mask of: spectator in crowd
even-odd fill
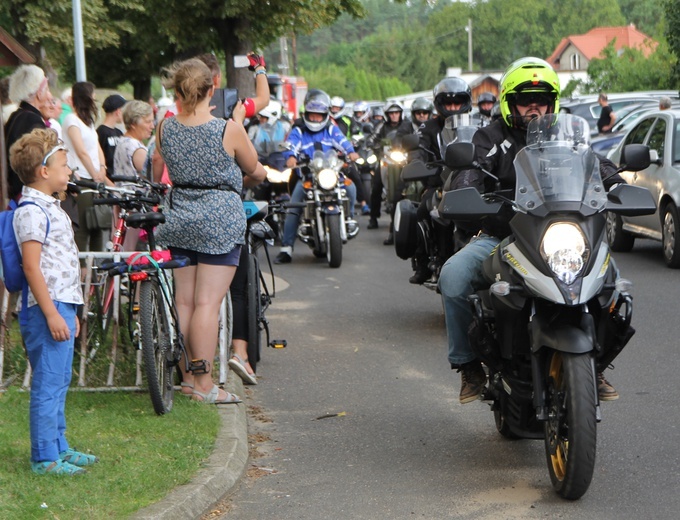
[[[169,70],[165,86],[174,88],[181,110],[176,116],[162,120],[158,125],[156,146],[165,161],[173,186],[172,201],[166,211],[166,222],[159,227],[157,238],[159,243],[169,247],[173,255],[189,256],[192,265],[174,271],[175,291],[180,326],[190,360],[190,371],[184,372],[185,363],[181,362],[184,387],[192,391],[192,399],[211,404],[227,404],[241,402],[240,398],[218,387],[212,380],[212,366],[217,345],[219,308],[228,291],[238,264],[246,223],[241,197],[242,174],[257,181],[264,180],[266,173],[242,124],[212,117],[209,104],[214,91],[213,76],[209,68],[197,58],[174,64]],[[237,103],[235,117],[243,117],[244,105]]]
[[[46,112],[51,96],[48,85],[48,81],[42,69],[34,65],[22,65],[16,69],[9,79],[9,97],[19,105],[6,122],[4,127],[7,156],[11,147],[19,138],[37,128],[47,128],[43,111]],[[22,183],[10,164],[8,170],[8,194],[10,199],[18,200],[21,195]]]
[[[102,108],[105,114],[104,120],[96,129],[100,146],[104,154],[106,167],[108,176],[114,175],[116,171],[114,164],[115,149],[123,133],[119,126],[123,121],[123,108],[127,102],[125,98],[118,94],[114,94],[107,97],[102,104]]]
[[[70,175],[66,150],[53,131],[37,128],[15,141],[10,150],[10,163],[24,185],[21,199],[32,202],[17,209],[14,218],[16,237],[22,251],[23,267],[29,289],[22,307],[19,323],[32,373],[29,413],[32,472],[42,475],[75,475],[85,473],[84,468],[98,461],[95,456],[77,451],[70,447],[65,435],[66,429],[65,405],[67,392],[71,379],[75,337],[79,334],[79,322],[75,312],[83,303],[79,272],[78,253],[70,220],[52,194],[66,190]]]
[[[659,106],[659,110],[666,110],[671,108],[672,103],[670,98],[666,96],[665,96],[661,98],[660,97]]]
[[[8,120],[10,116],[19,106],[11,100],[9,96],[9,77],[4,78],[0,79],[0,103],[2,110],[2,120],[3,124]]]
[[[106,174],[105,160],[94,125],[98,111],[94,96],[94,85],[90,82],[77,82],[72,87],[72,98],[74,112],[66,116],[63,125],[64,142],[68,148],[69,162],[71,167],[75,168],[75,175],[79,178],[112,184]],[[101,228],[89,227],[86,218],[86,214],[93,205],[93,193],[82,192],[77,198],[79,224],[75,239],[81,252],[103,250],[103,237]]]
[[[59,119],[59,123],[63,126],[64,121],[67,115],[73,112],[72,93],[71,86],[62,91],[60,98],[62,106],[62,111],[61,115]]]
[[[608,98],[606,93],[599,93],[598,102],[601,107],[601,112],[597,124],[598,130],[600,134],[611,133],[612,128],[616,120],[616,116],[608,102]]]

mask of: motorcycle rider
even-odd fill
[[[282,109],[281,103],[275,100],[271,100],[267,106],[258,113],[259,124],[253,125],[248,129],[248,134],[258,154],[259,159],[262,164],[267,164],[279,170],[285,169],[285,159],[282,152],[282,146],[290,129],[290,125],[280,120]]]
[[[404,121],[397,130],[397,136],[401,137],[407,135],[417,133],[420,127],[429,120],[431,119],[434,108],[433,103],[428,99],[424,97],[418,97],[412,102],[410,110],[411,116],[411,120],[405,119]]]
[[[434,104],[438,116],[429,120],[419,127],[420,139],[420,148],[409,153],[409,161],[420,160],[426,163],[437,160],[442,160],[446,142],[450,142],[450,138],[445,135],[452,132],[457,126],[470,124],[469,113],[472,107],[471,90],[467,82],[458,77],[447,77],[440,81],[433,89]],[[418,237],[418,245],[414,255],[415,273],[408,279],[411,284],[422,284],[430,278],[432,274],[429,265],[429,259],[423,237],[419,232]],[[431,179],[422,196],[422,201],[417,210],[417,218],[419,222],[428,221],[434,226],[441,226],[431,219],[428,207],[425,201],[429,200],[441,183],[441,178]],[[439,244],[442,249],[446,248],[447,244]],[[443,231],[437,235],[445,236]],[[447,246],[452,248],[452,243]]]
[[[485,169],[500,178],[501,189],[514,189],[515,175],[513,160],[518,151],[526,145],[526,128],[530,121],[547,113],[559,113],[560,84],[558,77],[550,65],[540,58],[526,57],[513,62],[507,69],[501,79],[500,109],[501,118],[478,130],[473,137],[475,148],[475,159]],[[483,391],[486,381],[486,375],[482,365],[471,348],[468,337],[468,328],[473,319],[467,296],[489,285],[483,280],[482,263],[502,239],[510,233],[509,222],[512,215],[505,213],[496,218],[483,220],[476,236],[464,247],[448,259],[441,271],[438,284],[444,304],[448,341],[448,358],[452,368],[459,369],[462,381],[459,399],[462,404],[476,400]],[[481,192],[495,190],[481,171],[476,169],[461,171],[454,180],[452,188],[474,187]],[[609,161],[598,156],[602,175],[606,188],[625,181],[616,173],[616,167]],[[598,391],[600,400],[612,400],[618,398],[618,394],[600,372],[598,376]]]
[[[352,110],[353,116],[350,125],[349,132],[350,136],[366,132],[363,131],[365,125],[370,125],[372,132],[373,126],[370,121],[371,113],[370,107],[366,101],[359,101],[354,103]]]
[[[489,125],[493,120],[492,111],[497,100],[496,96],[489,92],[485,92],[480,94],[477,100],[477,103],[480,116],[480,127],[484,127]]]
[[[382,107],[379,106],[372,108],[371,113],[370,122],[376,127],[381,123],[386,122],[386,117],[385,112]]]
[[[326,152],[332,149],[343,151],[352,162],[359,157],[352,145],[336,126],[330,122],[330,98],[324,91],[316,90],[313,94],[306,97],[304,107],[303,126],[295,126],[291,131],[286,141],[288,149],[283,152],[287,168],[296,168],[301,153],[312,156],[317,149]],[[289,210],[285,220],[282,246],[275,260],[276,264],[290,263],[292,259],[293,246],[296,239],[300,217],[302,210],[296,208]],[[299,181],[295,186],[291,195],[291,202],[303,202],[305,198],[303,183]],[[348,184],[346,189],[350,204],[350,219],[352,218],[356,199],[356,189],[354,184]],[[348,225],[357,226],[356,222],[349,220]]]
[[[370,139],[374,147],[378,148],[377,152],[379,159],[382,152],[382,147],[385,141],[390,141],[391,145],[396,145],[397,135],[397,130],[403,122],[403,107],[400,102],[388,102],[383,109],[387,119],[376,126]],[[372,187],[370,199],[370,215],[368,229],[374,229],[378,228],[378,223],[377,219],[380,217],[383,186],[383,183],[380,175],[373,175],[372,182]]]
[[[340,129],[345,136],[349,138],[350,137],[349,130],[352,119],[345,114],[345,100],[341,97],[335,96],[331,98],[331,105],[330,110],[333,121]]]

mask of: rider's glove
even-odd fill
[[[255,71],[256,68],[260,66],[266,68],[264,57],[252,52],[247,55],[249,62],[248,70]]]

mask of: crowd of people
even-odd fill
[[[421,145],[409,154],[409,160],[442,160],[452,132],[459,126],[472,124],[473,96],[469,85],[459,77],[444,78],[434,86],[432,96],[414,99],[407,111],[399,101],[372,107],[365,101],[355,101],[348,110],[344,99],[313,88],[306,94],[299,119],[288,119],[280,102],[270,96],[264,59],[251,52],[249,69],[254,72],[256,96],[237,102],[229,120],[212,116],[211,98],[223,80],[218,62],[210,53],[176,63],[165,71],[164,84],[176,94],[174,103],[160,119],[152,104],[114,94],[102,101],[103,121],[95,128],[100,115],[92,82],[77,82],[55,99],[42,69],[33,65],[20,66],[5,85],[8,99],[5,132],[9,163],[8,176],[9,198],[34,202],[16,210],[16,227],[29,287],[28,318],[20,323],[33,373],[30,410],[32,467],[36,473],[77,474],[97,458],[70,448],[65,438],[65,396],[70,380],[74,340],[78,333],[77,307],[82,304],[78,252],[104,250],[102,229],[88,225],[92,194],[68,194],[67,183],[71,175],[111,185],[111,174],[144,176],[173,183],[172,202],[165,207],[166,223],[158,227],[157,241],[174,254],[190,257],[190,266],[175,270],[175,297],[189,361],[187,370],[182,362],[182,392],[195,400],[213,404],[240,403],[241,399],[213,383],[213,362],[217,343],[219,306],[231,287],[234,304],[233,354],[228,365],[248,384],[257,384],[257,376],[248,362],[243,244],[246,221],[242,203],[244,188],[255,186],[267,177],[263,164],[279,169],[296,167],[302,154],[337,149],[348,158],[350,220],[356,208],[368,217],[367,229],[377,229],[384,191],[381,176],[375,174],[368,194],[353,163],[358,157],[351,138],[363,133],[379,155],[385,146],[398,147],[405,135],[417,134]],[[512,159],[525,142],[526,125],[532,118],[559,111],[560,88],[556,73],[544,60],[527,57],[512,64],[502,77],[500,100],[490,91],[477,96],[476,160],[510,189],[515,181]],[[485,371],[468,344],[467,333],[472,317],[466,296],[482,287],[481,264],[508,231],[506,222],[485,222],[443,265],[438,284],[443,298],[447,328],[449,363],[462,374],[460,403],[477,400],[486,383]],[[275,261],[279,264],[291,263],[301,211],[293,209],[285,220],[282,245]],[[489,188],[476,169],[457,174],[451,187],[474,187],[483,192]],[[424,244],[419,244],[414,255],[415,272],[410,283],[423,283],[427,275]],[[616,390],[599,374],[599,399],[617,399]],[[615,120],[603,96],[602,131],[607,131]],[[301,182],[289,194],[293,203],[305,200]],[[431,218],[425,203],[419,209],[418,220]],[[424,186],[423,199],[440,186]],[[394,243],[391,230],[384,244]],[[610,183],[622,179],[609,175]],[[55,269],[65,274],[55,278]],[[602,160],[602,168],[613,167]]]

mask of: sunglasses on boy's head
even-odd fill
[[[467,103],[468,99],[466,96],[458,95],[447,95],[440,99],[443,105],[462,105]]]
[[[55,154],[57,152],[62,150],[64,151],[68,151],[68,150],[61,140],[60,143],[53,147],[45,156],[42,161],[42,166],[46,166],[47,162],[51,156]]]
[[[514,94],[513,98],[516,105],[523,106],[528,106],[534,104],[541,106],[548,106],[553,100],[551,96],[546,93],[540,92],[519,92],[521,93]]]

